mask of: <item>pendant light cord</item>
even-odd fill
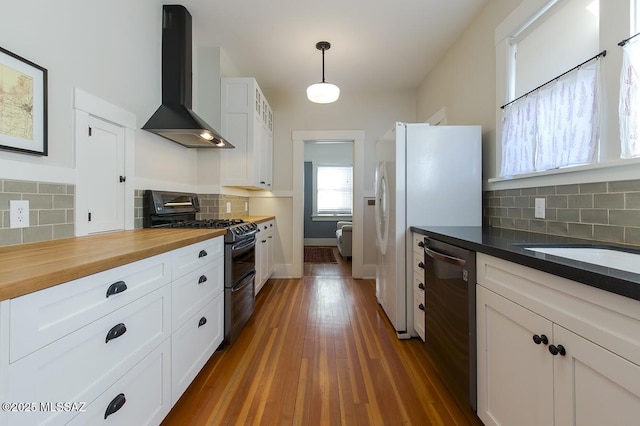
[[[322,83],[325,83],[325,63],[324,58],[325,50],[326,49],[322,48]]]

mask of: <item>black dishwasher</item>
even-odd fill
[[[467,404],[476,412],[476,310],[475,283],[476,271],[475,252],[426,237],[424,241],[425,259],[425,345],[441,377],[454,396],[463,406]]]

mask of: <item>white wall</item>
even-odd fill
[[[336,103],[323,105],[313,104],[307,100],[304,88],[298,93],[265,93],[274,111],[274,197],[266,199],[252,198],[250,204],[250,215],[278,214],[279,230],[279,248],[275,255],[275,264],[284,265],[282,271],[291,269],[293,261],[293,236],[290,229],[283,229],[293,222],[280,221],[280,217],[291,218],[293,205],[291,197],[293,189],[292,131],[323,130],[365,130],[364,200],[353,200],[366,205],[366,198],[374,195],[375,147],[376,141],[393,126],[396,121],[415,122],[416,100],[415,91],[354,93],[344,92]],[[368,212],[373,213],[373,208],[365,208],[363,222],[372,228],[364,230],[365,241],[364,254],[365,271],[368,264],[375,264],[375,246],[367,236],[376,234],[372,219],[367,217]]]
[[[495,28],[522,2],[511,0],[490,0],[430,73],[425,78],[418,89],[417,108],[418,121],[425,121],[442,107],[447,107],[447,121],[449,125],[466,124],[481,125],[483,130],[483,176],[487,178],[492,176],[495,169],[496,99]]]
[[[139,129],[161,103],[161,20],[162,8],[160,0],[112,0],[104,2],[72,0],[15,0],[0,13],[0,38],[2,47],[48,69],[48,113],[49,157],[41,157],[0,151],[0,178],[23,178],[30,174],[35,180],[75,182],[73,124],[73,92],[76,87],[135,114],[138,128],[135,134],[136,176],[142,187],[153,184],[175,188],[194,189],[196,184],[196,152]]]

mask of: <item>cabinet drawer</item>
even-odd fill
[[[414,251],[413,256],[413,268],[416,274],[423,275],[424,273],[424,266],[422,267],[419,265],[424,265],[424,252],[416,253]]]
[[[413,307],[413,326],[418,334],[424,343],[426,337],[425,333],[424,322],[424,311],[418,308],[418,303],[414,302]]]
[[[180,278],[172,283],[172,330],[176,330],[205,305],[224,290],[224,257],[219,257],[209,264]]]
[[[424,303],[424,276],[420,274],[414,273],[413,284],[413,291],[414,295],[418,293],[419,292],[421,292],[422,296],[422,300]]]
[[[90,425],[97,425],[108,421],[108,425],[159,425],[171,408],[170,369],[170,338],[166,340],[92,403],[87,406],[86,411],[75,417],[69,424],[73,426]],[[118,410],[112,413],[105,420],[105,415],[110,404],[116,401],[125,401]]]
[[[424,243],[424,235],[415,233],[413,233],[413,252],[416,253],[420,253],[424,256],[424,249],[422,246]]]
[[[172,252],[173,261],[172,270],[172,279],[175,280],[180,277],[223,256],[224,250],[223,238],[225,238],[221,236],[209,240],[187,246],[176,250]]]
[[[13,299],[10,302],[10,361],[13,362],[58,339],[169,283],[171,279],[169,254],[164,254],[135,262]]]
[[[224,294],[222,293],[188,320],[185,324],[172,335],[172,400],[174,404],[179,398],[222,342],[224,335]],[[206,323],[202,324],[206,319]]]
[[[9,401],[64,402],[81,402],[90,403],[120,377],[154,348],[170,336],[170,286],[165,286],[160,289],[58,340],[10,365],[8,369],[7,396]],[[36,424],[46,420],[52,420],[56,423],[69,420],[70,413],[37,412],[27,423]],[[108,334],[122,323],[127,330],[118,336],[107,341]],[[10,424],[25,424],[24,420],[10,415]]]

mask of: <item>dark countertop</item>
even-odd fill
[[[582,246],[602,248],[612,247],[619,248],[625,251],[640,253],[638,247],[535,233],[489,227],[447,227],[411,226],[411,231],[420,233],[438,240],[470,250],[483,253],[598,288],[640,301],[640,274],[633,273],[523,249],[526,246],[545,245]]]

